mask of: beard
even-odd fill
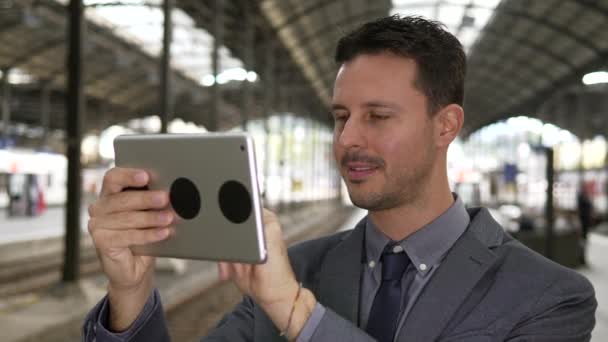
[[[426,189],[428,183],[432,178],[436,151],[430,148],[423,155],[423,159],[418,164],[419,166],[413,169],[409,169],[406,167],[398,168],[397,172],[392,172],[388,173],[386,168],[377,169],[380,171],[376,177],[383,176],[385,181],[378,190],[372,191],[368,191],[361,189],[356,185],[347,183],[348,192],[352,203],[357,207],[371,211],[381,211],[415,203],[419,200]]]

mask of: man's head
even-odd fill
[[[437,23],[417,17],[403,17],[393,16],[368,23],[339,40],[335,60],[341,65],[335,82],[332,107],[332,113],[335,119],[334,136],[334,153],[354,204],[370,210],[383,210],[420,201],[426,192],[433,192],[439,187],[447,187],[446,160],[447,148],[460,131],[463,120],[462,102],[465,67],[465,57],[460,42]]]
[[[398,56],[412,59],[416,62],[417,70],[415,82],[416,87],[425,94],[428,99],[428,108],[430,113],[434,113],[440,108],[451,103],[463,106],[464,90],[464,81],[466,69],[466,58],[460,42],[451,34],[443,29],[440,23],[417,17],[400,17],[395,15],[367,23],[339,40],[336,50],[335,61],[339,64],[346,63],[363,54],[371,54],[390,53]]]

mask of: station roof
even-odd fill
[[[334,48],[339,37],[365,21],[393,13],[422,15],[442,21],[463,42],[468,55],[468,74],[466,82],[466,134],[493,122],[512,116],[526,115],[556,124],[584,137],[605,133],[608,129],[608,118],[602,111],[608,104],[605,86],[584,86],[580,80],[587,73],[605,68],[608,60],[608,0],[546,1],[412,0],[265,0],[254,3],[244,0],[223,1],[225,59],[247,70],[254,70],[261,77],[256,87],[256,108],[251,115],[258,117],[264,93],[272,83],[293,85],[274,89],[282,98],[283,110],[314,112],[320,120],[325,115],[320,104],[328,104],[337,67],[333,61]],[[89,113],[90,125],[97,126],[151,113],[155,110],[158,93],[158,56],[153,52],[158,46],[146,49],[136,42],[116,33],[125,27],[109,27],[89,19],[85,57],[87,65],[86,92],[93,113],[114,113],[110,118]],[[0,68],[13,67],[35,77],[41,82],[16,86],[14,92],[26,103],[36,101],[41,83],[51,84],[55,92],[61,93],[65,87],[65,6],[57,0],[10,0],[0,2]],[[205,124],[200,114],[208,103],[211,94],[200,78],[208,71],[194,71],[176,61],[173,71],[176,97],[176,114],[186,119]],[[175,0],[176,7],[190,18],[190,28],[213,32],[214,1]],[[235,126],[239,116],[239,88],[225,86],[220,127]],[[251,16],[255,27],[253,65],[245,66],[243,62],[248,53],[243,43],[243,19]],[[158,9],[159,0],[91,1],[86,2],[92,8],[139,5]],[[268,37],[273,37],[275,59],[281,61],[279,74],[287,78],[273,79],[263,72],[268,55]],[[23,106],[15,111],[16,120],[36,123],[36,111]],[[58,104],[52,121],[61,127],[61,111]],[[209,58],[194,58],[201,65],[209,65]]]
[[[325,0],[317,1],[267,0],[262,3],[262,8],[314,86],[324,99],[328,100],[335,75],[333,60],[333,49],[339,36],[367,19],[390,13],[406,15],[420,15],[441,21],[462,41],[468,56],[465,109],[465,134],[496,121],[513,116],[525,115],[542,119],[568,129],[583,138],[608,132],[608,117],[602,108],[607,108],[606,88],[584,86],[580,80],[586,73],[608,68],[608,0],[583,0],[573,1],[550,0],[542,1],[508,0],[397,0],[391,1]]]

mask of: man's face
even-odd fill
[[[416,65],[414,60],[385,53],[372,55],[361,55],[341,66],[336,79],[332,103],[332,113],[335,121],[334,134],[334,154],[342,176],[346,183],[352,202],[359,207],[371,210],[379,210],[392,208],[413,202],[424,189],[430,178],[437,154],[433,140],[433,121],[428,113],[425,95],[414,86],[416,71]]]

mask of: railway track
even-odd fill
[[[47,252],[16,260],[4,261],[0,261],[0,299],[7,298],[31,292],[42,290],[58,283],[61,279],[63,263],[63,254],[61,250]],[[80,272],[81,276],[91,275],[101,271],[99,263],[93,247],[89,246],[81,250],[80,263]]]

